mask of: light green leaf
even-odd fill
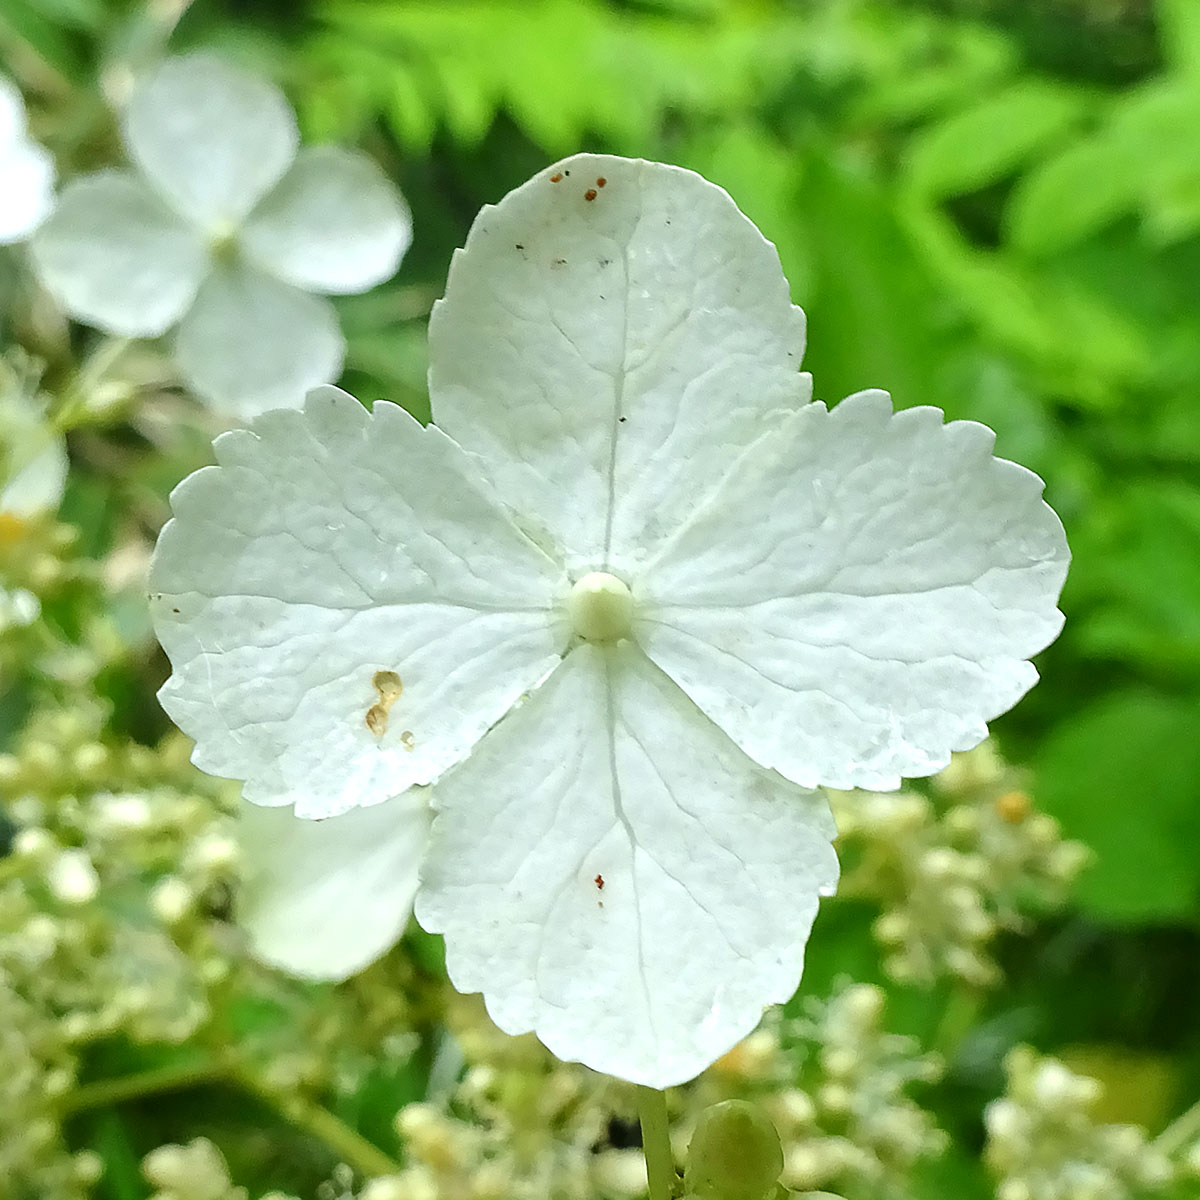
[[[1009,239],[1017,249],[1036,255],[1049,254],[1085,239],[1138,206],[1138,178],[1122,148],[1110,139],[1094,139],[1078,142],[1035,168],[1018,183],[1005,216]]]
[[[1087,111],[1087,100],[1081,92],[1045,81],[1028,78],[933,127],[915,142],[908,164],[909,185],[918,193],[930,197],[947,197],[969,193],[1005,177],[1069,133]]]

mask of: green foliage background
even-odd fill
[[[426,417],[424,319],[474,213],[556,157],[584,148],[679,162],[722,184],[774,242],[811,327],[807,359],[819,397],[832,400],[867,386],[888,387],[901,407],[929,403],[996,428],[999,451],[1039,472],[1067,529],[1075,557],[1064,600],[1066,632],[1039,662],[1044,682],[996,729],[1006,754],[1032,766],[1038,802],[1097,853],[1070,913],[1011,945],[1008,986],[987,999],[945,1093],[943,1117],[970,1148],[979,1098],[999,1083],[982,1044],[1025,1038],[1046,1049],[1098,1045],[1093,1070],[1134,1057],[1163,1068],[1162,1095],[1125,1090],[1126,1115],[1160,1124],[1200,1087],[1200,211],[1200,4],[1192,0],[641,0],[423,0],[196,0],[179,21],[172,48],[210,45],[279,79],[297,107],[306,137],[364,144],[400,184],[414,212],[415,243],[395,282],[339,304],[351,348],[344,385],[368,400],[386,395]],[[107,61],[152,53],[142,6],[98,0],[0,0],[0,46],[11,72],[44,92],[34,125],[70,167],[84,169],[114,154],[114,132],[94,88]],[[119,478],[81,469],[64,508],[98,552],[132,511],[161,521],[168,487],[205,459],[203,442],[186,442],[170,462],[127,454]],[[840,972],[879,976],[866,925],[850,913],[816,927],[810,982],[815,989]],[[115,1125],[100,1130],[117,1159],[147,1136]],[[161,730],[154,713],[130,710],[117,718],[143,739]],[[920,996],[902,1019],[924,1035]],[[983,1194],[965,1167],[957,1195]],[[158,1112],[154,1128],[167,1137],[172,1121]],[[138,1194],[108,1183],[110,1200]]]

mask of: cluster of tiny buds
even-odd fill
[[[1098,1123],[1093,1113],[1103,1091],[1096,1080],[1074,1073],[1057,1059],[1040,1056],[1026,1046],[1012,1050],[1006,1061],[1008,1084],[1006,1095],[988,1105],[985,1114],[987,1134],[985,1161],[997,1180],[996,1200],[1135,1200],[1165,1196],[1177,1180],[1192,1171],[1188,1153],[1174,1161],[1137,1126]]]
[[[1015,772],[1002,763],[991,743],[955,757],[948,768],[932,780],[931,797],[910,790],[893,793],[832,793],[846,868],[839,894],[870,897],[883,907],[873,929],[885,952],[885,968],[896,981],[927,986],[948,975],[975,986],[995,986],[1001,978],[989,946],[999,930],[1019,928],[1026,919],[1026,911],[1060,903],[1090,855],[1081,844],[1063,840],[1057,822],[1037,809]]]
[[[464,1068],[456,1085],[444,1092],[438,1102],[411,1103],[396,1115],[396,1129],[405,1148],[406,1167],[388,1182],[388,1200],[436,1200],[450,1196],[471,1200],[532,1200],[549,1195],[568,1200],[631,1200],[646,1191],[645,1167],[639,1150],[605,1145],[610,1118],[632,1122],[635,1107],[632,1089],[575,1065],[560,1063],[531,1036],[510,1039],[495,1029],[475,997],[452,998],[447,1019]]]
[[[811,1004],[809,1014],[792,1028],[811,1048],[800,1071],[801,1088],[784,1089],[763,1101],[781,1133],[784,1147],[783,1184],[798,1190],[836,1188],[850,1195],[877,1195],[892,1189],[903,1193],[908,1176],[921,1160],[938,1155],[945,1148],[945,1135],[937,1128],[931,1116],[906,1093],[911,1085],[932,1083],[941,1076],[940,1060],[921,1052],[914,1040],[884,1031],[884,993],[873,985],[847,985],[826,1002]]]

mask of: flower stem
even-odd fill
[[[212,1084],[225,1084],[250,1093],[288,1122],[325,1144],[340,1159],[365,1178],[398,1174],[401,1168],[391,1157],[323,1107],[300,1096],[280,1093],[260,1083],[248,1069],[227,1059],[207,1058],[190,1064],[157,1068],[118,1078],[82,1085],[63,1098],[58,1112],[65,1118],[86,1111],[114,1106],[161,1093]]]
[[[638,1106],[642,1135],[643,1150],[646,1163],[649,1200],[673,1200],[676,1178],[668,1131],[668,1119],[664,1092],[640,1085],[637,1089]]]
[[[161,1093],[226,1081],[229,1073],[226,1067],[211,1060],[203,1060],[184,1066],[172,1066],[157,1068],[114,1079],[109,1079],[79,1086],[63,1098],[59,1110],[64,1117],[88,1110],[112,1106]]]
[[[1200,1101],[1198,1101],[1166,1128],[1154,1141],[1154,1147],[1164,1154],[1170,1156],[1193,1140],[1200,1137]]]
[[[365,1178],[394,1175],[400,1172],[401,1166],[382,1150],[326,1109],[298,1095],[281,1093],[264,1085],[245,1070],[235,1071],[234,1079],[237,1085],[276,1111],[283,1119],[308,1133],[326,1145],[343,1161]]]

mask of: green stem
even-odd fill
[[[99,346],[80,368],[75,377],[65,388],[61,402],[53,416],[54,428],[61,433],[65,433],[75,428],[87,411],[92,391],[96,388],[132,343],[132,338],[110,338]]]
[[[227,1060],[206,1059],[189,1065],[157,1068],[119,1078],[100,1081],[77,1088],[63,1099],[58,1113],[65,1118],[86,1111],[111,1107],[157,1094],[210,1084],[224,1084],[234,1086],[253,1095],[289,1122],[322,1142],[364,1178],[398,1174],[401,1168],[392,1158],[327,1110],[303,1097],[281,1094],[260,1083],[247,1069]]]
[[[646,1163],[649,1200],[673,1200],[676,1179],[669,1137],[665,1092],[639,1085],[637,1089],[638,1108],[642,1134],[643,1151]]]
[[[360,1175],[367,1178],[399,1174],[401,1167],[397,1162],[367,1139],[323,1107],[297,1095],[283,1095],[262,1084],[245,1070],[238,1070],[234,1077],[238,1085],[278,1112],[282,1118],[321,1141]]]
[[[1165,1155],[1170,1156],[1200,1136],[1200,1101],[1198,1101],[1164,1130],[1154,1141],[1154,1146]]]
[[[84,1111],[112,1106],[156,1094],[226,1081],[229,1076],[227,1067],[209,1060],[184,1066],[172,1066],[153,1069],[119,1078],[104,1080],[80,1086],[63,1098],[59,1111],[65,1117]]]

